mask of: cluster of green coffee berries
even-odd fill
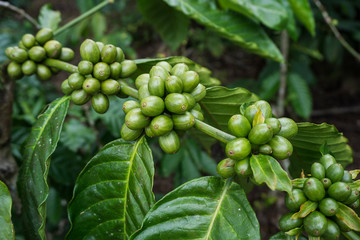
[[[22,40],[20,41],[18,46],[12,47],[8,47],[5,52],[7,57],[12,60],[7,69],[9,76],[14,79],[19,79],[25,75],[29,76],[35,73],[40,80],[47,80],[51,77],[53,73],[57,73],[59,70],[54,68],[50,68],[42,62],[48,58],[57,59],[67,62],[71,61],[74,57],[74,52],[71,48],[62,47],[62,44],[58,41],[53,39],[53,33],[51,29],[45,28],[39,30],[36,35],[28,34],[23,35]]]
[[[147,137],[159,137],[159,143],[162,150],[167,153],[172,154],[177,152],[180,147],[180,141],[178,136],[178,132],[187,130],[191,128],[195,125],[195,119],[203,120],[203,116],[201,112],[201,108],[198,103],[206,94],[206,88],[200,82],[199,76],[197,72],[189,70],[189,67],[182,62],[172,66],[167,62],[161,61],[151,68],[149,74],[141,74],[136,78],[135,83],[137,89],[140,102],[132,100],[126,101],[123,105],[123,110],[126,114],[125,119],[125,123],[122,128],[121,133],[122,138],[129,141],[134,140],[140,136],[144,130]]]
[[[270,155],[279,161],[290,157],[293,151],[293,147],[288,138],[290,138],[297,134],[298,130],[297,124],[292,119],[284,117],[282,118],[277,118],[273,117],[271,106],[267,101],[259,100],[245,109],[242,114],[233,115],[228,122],[228,127],[230,131],[236,138],[227,143],[225,150],[227,157],[218,164],[217,171],[220,176],[227,178],[236,175],[247,177],[251,176],[252,172],[249,161],[252,154],[259,154]]]
[[[311,177],[306,179],[302,188],[300,189],[297,188],[292,190],[293,198],[287,194],[285,201],[287,207],[291,212],[284,215],[279,221],[280,230],[284,232],[291,233],[294,228],[303,228],[309,236],[318,237],[328,240],[339,239],[341,232],[347,232],[351,229],[346,225],[340,219],[335,216],[339,208],[339,204],[344,204],[354,209],[359,207],[360,202],[359,197],[359,193],[356,189],[351,189],[350,185],[353,181],[351,174],[346,170],[344,170],[341,164],[338,164],[333,156],[329,154],[325,154],[320,158],[320,162],[314,162],[311,168]],[[310,203],[314,203],[317,205],[316,209],[304,217],[294,217],[294,213],[298,212],[301,207]]]
[[[86,103],[91,99],[92,106],[97,113],[105,113],[109,107],[109,100],[108,96],[118,94],[120,91],[120,85],[118,79],[128,77],[136,71],[137,67],[134,61],[129,60],[125,60],[125,56],[122,49],[111,44],[103,45],[105,44],[88,39],[80,45],[80,54],[82,58],[78,65],[78,72],[70,75],[69,78],[63,81],[61,88],[64,94],[71,94],[71,99],[74,104],[81,105]]]

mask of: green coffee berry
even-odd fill
[[[196,102],[198,102],[202,100],[206,95],[206,87],[203,85],[199,83],[193,90],[190,94],[195,98]]]
[[[148,89],[151,95],[162,97],[165,95],[165,82],[161,77],[157,76],[152,76],[152,78],[150,74],[150,78],[148,84]]]
[[[303,225],[303,218],[293,219],[290,217],[294,214],[290,212],[282,216],[279,221],[279,227],[281,231],[286,232],[295,228],[299,227]]]
[[[344,173],[341,181],[344,182],[348,183],[352,183],[353,182],[351,174],[348,172],[350,171],[344,170]]]
[[[259,149],[259,153],[268,155],[272,154],[272,150],[271,146],[267,144],[264,144],[260,146]]]
[[[89,78],[85,79],[82,85],[82,88],[88,93],[92,95],[96,94],[100,89],[100,81],[95,78]]]
[[[323,199],[325,195],[325,189],[321,181],[316,178],[312,177],[306,180],[304,184],[303,191],[308,199],[315,202],[319,201]]]
[[[322,156],[321,155],[320,162],[325,168],[326,169],[330,166],[334,164],[336,164],[336,160],[335,159],[332,155],[328,154],[326,154]]]
[[[156,66],[159,66],[163,68],[168,72],[170,73],[170,72],[172,68],[172,67],[168,62],[164,61],[161,61],[157,63]]]
[[[217,172],[220,176],[224,178],[228,178],[234,176],[235,174],[235,172],[234,167],[236,162],[233,159],[227,158],[219,162],[217,166]]]
[[[86,75],[92,74],[93,70],[93,63],[89,61],[85,60],[81,60],[83,61],[80,61],[78,65],[78,69],[79,73],[85,76]]]
[[[68,80],[67,79],[63,81],[61,85],[61,89],[64,94],[67,95],[71,93],[72,93],[73,90],[68,83]]]
[[[146,136],[150,137],[151,138],[156,137],[156,134],[152,132],[150,125],[145,127],[145,132]]]
[[[154,117],[151,122],[150,125],[151,130],[155,136],[161,136],[169,133],[173,128],[173,122],[171,118],[165,115],[161,115]]]
[[[327,178],[323,178],[321,181],[323,184],[325,189],[328,189],[331,185],[332,184],[331,180]]]
[[[184,113],[188,110],[188,103],[186,98],[184,95],[177,93],[171,93],[167,95],[165,99],[165,105],[167,110],[173,113],[179,114],[183,114]]]
[[[122,49],[118,47],[116,47],[117,54],[117,58],[116,61],[120,63],[124,61],[125,57],[125,56]]]
[[[191,113],[195,118],[196,119],[200,120],[201,121],[205,120],[204,119],[204,117],[202,113],[203,112],[193,109],[190,111]]]
[[[46,52],[44,48],[39,46],[35,46],[31,48],[28,53],[30,59],[36,62],[40,62],[44,60],[46,57]]]
[[[23,75],[22,71],[21,66],[19,63],[12,61],[12,63],[11,61],[7,67],[7,72],[8,74],[11,78],[17,80],[15,79],[20,79]]]
[[[247,137],[251,129],[251,126],[249,122],[246,117],[242,116],[244,115],[236,114],[238,115],[234,115],[229,119],[228,123],[228,127],[231,133],[237,137]]]
[[[355,190],[352,190],[350,195],[344,202],[344,204],[349,205],[353,203],[357,200],[359,199],[359,191]]]
[[[304,228],[307,233],[311,236],[316,237],[322,236],[325,232],[327,228],[327,220],[325,216],[321,213],[317,211],[315,211],[311,213],[304,219]]]
[[[281,128],[278,134],[279,135],[286,138],[290,138],[296,135],[298,131],[298,129],[297,124],[293,120],[289,118],[284,117],[278,119],[281,125]]]
[[[121,72],[122,68],[120,63],[116,62],[112,63],[110,66],[111,74],[111,78],[115,79],[115,80],[120,78],[121,74]]]
[[[5,54],[9,59],[11,59],[11,53],[14,48],[15,47],[8,47],[7,49],[6,47]]]
[[[351,204],[350,203],[350,207],[353,209],[355,209],[359,208],[360,204],[360,200],[358,198],[356,201]]]
[[[100,59],[100,51],[97,45],[94,41],[90,39],[87,39],[81,44],[80,49],[80,54],[83,60],[86,60],[91,62],[94,64],[98,63]]]
[[[276,118],[267,118],[266,120],[265,118],[265,123],[270,126],[272,130],[274,135],[278,133],[280,131],[281,127],[280,121]]]
[[[74,104],[78,105],[82,105],[86,103],[90,100],[90,95],[87,93],[82,89],[77,89],[79,90],[74,90],[71,95],[71,99]]]
[[[343,177],[344,173],[344,169],[341,164],[331,164],[326,170],[326,177],[330,179],[332,182],[333,183],[341,181]]]
[[[194,107],[193,108],[193,109],[201,112],[202,111],[201,107],[199,103],[196,103]]]
[[[340,239],[341,233],[339,226],[333,221],[329,219],[327,219],[327,227],[325,232],[322,236],[321,235],[322,239],[331,240],[336,240]]]
[[[152,117],[160,115],[164,110],[165,106],[163,99],[157,96],[148,96],[144,98],[142,98],[140,105],[142,111],[144,115],[148,116],[152,116]]]
[[[93,70],[93,76],[99,80],[102,81],[108,79],[110,76],[111,72],[110,68],[108,64],[103,62],[99,62],[95,64]]]
[[[149,74],[145,74],[145,73],[140,75],[136,78],[135,83],[135,85],[137,89],[141,89],[139,88],[144,85],[148,85],[149,79],[150,79],[150,75]]]
[[[102,42],[96,41],[98,42],[95,42],[99,49],[99,50],[101,54],[102,48],[103,50],[104,44]]]
[[[143,130],[144,129],[133,130],[127,127],[124,123],[121,129],[121,135],[122,139],[126,140],[127,141],[131,141],[135,140],[142,134]]]
[[[227,156],[227,157],[231,158],[235,160],[239,160],[243,159],[248,156],[251,152],[251,145],[249,141],[245,138],[236,138],[227,143],[226,146],[225,152]]]
[[[187,93],[182,93],[183,97],[184,95],[188,103],[188,109],[193,109],[196,104],[196,100],[195,99],[191,94]]]
[[[68,79],[68,82],[71,88],[75,90],[80,89],[83,87],[84,80],[85,80],[84,76],[78,73],[74,73],[70,75]]]
[[[112,95],[117,94],[120,90],[120,84],[116,81],[112,79],[110,79],[103,81],[101,84],[101,92],[107,95]]]
[[[111,64],[116,61],[117,57],[117,51],[115,46],[111,44],[108,44],[104,46],[101,51],[101,60],[106,63]]]
[[[237,175],[245,177],[248,177],[252,175],[252,169],[251,169],[249,157],[247,157],[239,161],[237,161],[234,167],[234,170]]]
[[[181,77],[182,74],[189,70],[189,68],[186,64],[182,63],[179,63],[174,66],[173,67],[170,72],[171,72],[171,75],[175,75],[176,76]]]
[[[27,49],[21,40],[20,42],[19,40],[18,48],[22,49],[26,51]]]
[[[51,40],[52,38],[53,40],[53,33],[51,29],[47,28],[42,28],[44,29],[40,29],[37,33],[35,37],[36,41],[41,45],[45,44],[46,42]]]
[[[285,198],[285,204],[288,209],[293,212],[299,211],[300,208],[302,204],[304,204],[307,200],[307,198],[304,193],[303,190],[299,189],[293,189],[292,192],[293,197],[292,199],[288,193],[287,194]]]
[[[263,115],[265,119],[271,118],[272,116],[272,111],[271,107],[269,103],[263,100],[260,100],[254,103],[254,105],[258,107],[261,110],[262,114]]]
[[[47,41],[44,45],[44,48],[48,57],[51,58],[59,58],[61,54],[62,49],[62,45],[59,41],[55,40],[49,40],[51,41]]]
[[[287,158],[291,156],[293,151],[293,147],[291,143],[285,138],[278,135],[276,135],[267,143],[271,146],[273,153],[272,151],[272,156],[276,158],[278,160],[282,160]]]
[[[106,112],[108,110],[109,106],[109,100],[107,96],[105,94],[101,93],[98,93],[92,97],[91,100],[93,109],[98,113],[102,114]]]
[[[35,45],[36,41],[35,37],[31,34],[24,34],[21,41],[22,41],[23,45],[27,48],[29,49],[33,47]]]
[[[60,56],[59,59],[63,61],[69,62],[74,59],[75,55],[74,51],[72,49],[65,47],[64,46],[61,50]]]
[[[334,216],[337,212],[339,207],[338,202],[331,198],[325,198],[321,200],[319,204],[319,210],[326,216]]]
[[[140,108],[140,106],[141,106],[139,102],[133,100],[129,100],[125,102],[124,103],[122,107],[123,110],[126,115],[130,110],[131,110],[135,108]]]
[[[347,200],[350,196],[352,191],[348,184],[343,182],[335,182],[337,183],[333,183],[329,188],[327,192],[330,197],[338,201],[343,202]]]
[[[121,68],[122,66],[121,74],[121,78],[125,78],[130,76],[131,75],[136,71],[137,67],[136,63],[134,61],[130,60],[125,60],[121,62]]]
[[[195,117],[188,111],[184,114],[179,115],[175,114],[172,115],[172,119],[174,124],[174,129],[177,130],[187,130],[191,128],[195,125]]]
[[[258,107],[254,105],[251,105],[247,107],[244,113],[244,115],[248,120],[251,125],[252,125],[255,114],[259,111],[259,108]]]
[[[24,50],[20,48],[16,48],[16,47],[11,51],[10,58],[10,59],[18,63],[22,63],[28,59],[28,53]]]
[[[147,126],[150,122],[150,117],[146,116],[142,113],[140,108],[134,108],[127,113],[125,117],[125,122],[128,128],[135,130],[141,129]]]
[[[248,138],[251,143],[260,145],[268,142],[272,139],[273,133],[271,129],[271,127],[264,123],[254,126],[249,133]]]
[[[169,154],[173,154],[177,152],[180,148],[180,140],[176,132],[175,131],[171,131],[169,134],[165,135],[159,137],[159,144],[162,150],[165,152]]]
[[[37,77],[41,80],[46,80],[50,79],[52,75],[51,71],[47,66],[40,64],[38,64],[37,67],[37,72],[36,70]]]
[[[170,76],[166,78],[165,85],[166,91],[169,93],[182,93],[183,89],[183,83],[181,79],[179,77],[175,76]]]
[[[320,180],[324,178],[325,178],[325,170],[324,166],[320,163],[316,162],[314,162],[311,167],[311,173],[312,177],[314,177]]]
[[[151,95],[148,88],[148,84],[145,84],[141,86],[138,91],[138,96],[140,101],[144,98],[150,96],[151,96]]]
[[[163,68],[159,66],[153,66],[150,71],[149,73],[150,77],[150,79],[156,76],[160,78],[165,82],[166,79],[170,76],[168,72],[168,71]]]
[[[36,71],[36,63],[34,61],[30,60],[27,60],[22,64],[21,69],[24,75],[31,75],[35,73]]]
[[[189,92],[189,93],[193,91],[195,87],[197,87],[200,82],[199,76],[197,72],[193,71],[188,71],[184,73],[180,77],[183,83],[183,91],[185,92]]]

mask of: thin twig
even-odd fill
[[[287,33],[284,29],[281,34],[281,51],[284,59],[284,63],[280,63],[280,81],[278,97],[277,104],[277,113],[279,117],[284,115],[284,105],[286,89],[287,81],[288,64],[287,63],[289,48],[289,38]]]
[[[19,14],[24,17],[39,30],[40,26],[37,21],[28,14],[22,9],[19,8],[15,6],[10,4],[9,2],[1,1],[0,2],[0,7],[8,8],[9,9],[13,11],[18,13]]]
[[[323,5],[320,1],[321,0],[314,0],[314,2],[319,9],[326,23],[327,23],[337,39],[349,52],[351,54],[359,61],[360,61],[360,54],[345,40],[333,23],[332,19],[331,18]]]

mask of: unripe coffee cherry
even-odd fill
[[[52,39],[53,39],[53,33],[51,29],[47,28],[43,28],[41,29],[37,32],[37,33],[35,37],[36,41],[41,45],[43,45],[48,41]]]

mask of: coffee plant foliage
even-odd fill
[[[269,61],[262,71],[258,94],[241,87],[229,88],[222,86],[221,80],[214,77],[211,70],[183,56],[136,59],[136,53],[130,45],[132,40],[128,32],[107,32],[107,25],[110,21],[100,8],[110,11],[109,3],[118,11],[125,11],[126,4],[106,0],[92,8],[92,1],[77,1],[81,15],[72,21],[78,25],[61,27],[61,13],[46,5],[41,8],[36,32],[27,26],[12,34],[2,34],[1,59],[4,63],[4,78],[16,80],[14,111],[13,152],[20,166],[17,189],[21,204],[21,225],[11,213],[12,198],[6,185],[0,181],[0,239],[15,239],[18,230],[25,239],[47,239],[47,231],[58,224],[62,217],[62,197],[68,199],[66,215],[71,225],[66,234],[67,239],[260,239],[260,224],[246,196],[254,184],[268,186],[272,191],[286,191],[285,204],[290,211],[279,219],[279,232],[270,239],[338,239],[342,236],[348,239],[359,239],[360,220],[355,210],[360,206],[358,170],[344,170],[354,159],[347,139],[334,126],[324,123],[296,122],[290,118],[275,116],[268,101],[276,94],[279,83],[279,63],[285,61],[273,38],[276,32],[285,31],[295,43],[301,38],[300,29],[305,29],[311,37],[315,35],[315,20],[308,0],[237,1],[231,0],[173,0],[137,1],[138,10],[174,52],[189,38],[190,23],[194,21],[219,37],[226,39],[245,50],[265,58]],[[318,51],[312,50],[303,55],[290,54],[288,80],[289,101],[297,114],[304,119],[309,118],[313,106],[308,85],[315,81],[309,66],[309,57],[322,57]],[[156,196],[153,189],[156,166],[162,176],[168,177],[174,174],[175,189],[164,196]],[[54,88],[47,80],[60,71],[68,72],[61,84],[62,96],[43,93]],[[222,142],[226,158],[217,163],[207,154],[216,141]],[[66,47],[69,40],[80,44],[79,50]],[[85,32],[91,32],[95,39],[81,40]],[[281,162],[289,158],[290,165],[286,170]],[[7,20],[5,24],[19,27],[18,23]],[[20,93],[26,91],[29,97],[22,97]]]

